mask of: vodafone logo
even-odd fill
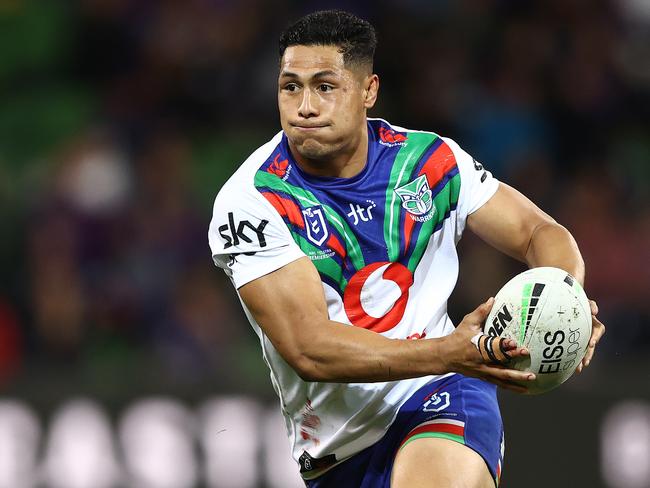
[[[403,318],[409,295],[409,290],[413,283],[413,275],[410,270],[400,263],[392,262],[377,262],[364,267],[352,276],[345,290],[343,300],[346,314],[353,325],[380,333],[385,332],[395,327]]]

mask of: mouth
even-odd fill
[[[295,129],[301,131],[314,131],[328,127],[328,124],[289,124]]]

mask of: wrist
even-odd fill
[[[450,352],[450,339],[451,335],[443,337],[429,340],[433,349],[431,357],[432,357],[432,365],[431,363],[432,374],[444,374],[454,371],[453,363]]]

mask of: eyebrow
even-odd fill
[[[331,76],[336,76],[339,74],[332,70],[324,70],[316,73],[310,77],[311,79],[320,78]],[[280,72],[280,77],[284,77],[297,79],[302,78],[297,73],[286,71]]]

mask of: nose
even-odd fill
[[[305,118],[315,117],[319,115],[316,98],[312,91],[308,89],[304,89],[302,95],[302,97],[300,105],[298,109],[298,113],[300,117]]]

